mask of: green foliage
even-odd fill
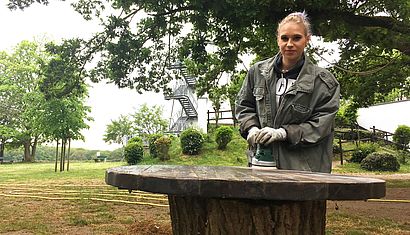
[[[204,140],[203,136],[201,132],[193,128],[189,128],[182,132],[180,136],[181,147],[184,154],[193,155],[197,155],[200,151],[203,145],[204,141]]]
[[[87,19],[100,19],[104,28],[87,41],[82,41],[83,50],[76,52],[76,57],[86,64],[92,61],[99,54],[99,60],[87,73],[93,82],[107,79],[121,87],[130,87],[139,92],[169,90],[168,84],[172,77],[167,68],[176,61],[192,61],[191,72],[199,78],[197,86],[199,93],[215,88],[223,73],[231,75],[236,73],[236,65],[242,62],[241,57],[247,54],[254,54],[259,59],[270,57],[277,52],[276,35],[277,23],[289,13],[304,9],[310,16],[314,34],[321,36],[325,41],[338,43],[341,50],[340,58],[334,71],[341,83],[343,97],[349,98],[360,107],[369,105],[379,101],[393,90],[403,85],[408,77],[410,54],[407,43],[409,36],[409,8],[408,1],[401,0],[360,2],[352,1],[312,1],[229,1],[225,0],[208,2],[190,0],[157,2],[149,0],[134,1],[78,0],[72,6]],[[319,44],[310,46],[307,53],[329,54],[334,53]],[[9,8],[24,8],[37,1],[11,1]],[[110,12],[111,8],[117,9],[116,13]],[[134,17],[142,12],[146,13],[139,17]],[[47,4],[47,0],[37,0]]]
[[[409,162],[410,158],[410,152],[407,150],[399,150],[397,156],[398,159],[400,164],[407,164]]]
[[[142,138],[138,136],[136,136],[132,137],[132,138],[128,140],[127,144],[134,143],[138,143],[142,145],[143,143],[143,142]]]
[[[171,145],[171,138],[166,135],[162,135],[164,136],[161,136],[155,140],[154,144],[156,147],[156,149],[159,159],[163,161],[165,160],[169,160],[170,158],[169,153],[169,149]]]
[[[350,127],[355,124],[358,116],[357,113],[357,108],[353,102],[351,101],[342,100],[340,104],[340,106],[335,118],[335,122],[337,127]]]
[[[389,153],[377,152],[376,152],[369,154],[360,164],[361,168],[371,171],[397,171],[400,169],[400,165],[396,157],[393,155]]]
[[[77,49],[73,44],[65,44],[58,46],[51,43],[45,46],[38,42],[23,41],[16,46],[11,54],[0,52],[0,96],[3,103],[0,107],[0,114],[3,108],[8,109],[9,116],[2,114],[0,124],[7,126],[8,130],[15,130],[6,134],[3,127],[0,141],[4,142],[8,140],[9,145],[24,146],[24,161],[35,161],[36,147],[38,143],[57,140],[66,143],[70,140],[77,140],[83,138],[81,131],[89,126],[84,122],[91,120],[88,116],[90,108],[84,105],[87,89],[84,82],[80,76],[71,53]]]
[[[141,164],[159,164],[182,165],[195,165],[218,166],[247,166],[247,159],[246,155],[247,143],[240,135],[238,130],[235,129],[232,141],[227,146],[226,150],[221,150],[217,149],[217,144],[214,140],[215,133],[210,131],[207,135],[212,136],[212,141],[204,142],[200,152],[194,157],[188,156],[183,154],[181,144],[180,138],[174,136],[170,136],[172,142],[169,151],[170,159],[166,161],[162,161],[157,158],[144,158]]]
[[[241,72],[235,74],[231,77],[231,81],[228,86],[227,89],[227,96],[230,106],[232,113],[232,117],[234,117],[234,122],[236,123],[237,121],[235,115],[235,104],[237,96],[242,86],[242,85],[247,73],[247,71],[239,71]]]
[[[152,134],[151,136],[150,134],[149,141],[149,150],[150,156],[156,158],[154,157],[158,157],[158,151],[156,143],[155,145],[156,140],[163,136],[163,134]]]
[[[216,125],[218,125],[219,117],[220,113],[219,112],[222,104],[225,99],[226,101],[226,96],[227,90],[225,85],[221,86],[217,86],[217,85],[214,87],[210,87],[208,91],[209,95],[209,98],[212,103],[212,106],[215,112],[215,121]]]
[[[130,121],[128,116],[124,115],[119,115],[121,116],[117,119],[119,120],[111,120],[111,123],[107,125],[106,132],[104,135],[104,141],[110,143],[115,143],[119,144],[124,145],[125,138],[132,136],[132,122]]]
[[[47,51],[51,57],[47,64],[42,64],[41,70],[42,69],[44,76],[41,81],[39,88],[47,100],[52,99],[57,99],[73,97],[84,97],[87,93],[87,88],[82,75],[82,68],[81,57],[76,56],[82,51],[80,39],[71,39],[69,40],[64,40],[59,46],[51,42],[45,45]]]
[[[131,142],[126,145],[124,149],[124,155],[126,162],[130,165],[134,165],[139,163],[143,158],[143,147],[141,143],[139,142]]]
[[[231,140],[232,140],[233,134],[233,130],[231,127],[227,126],[221,126],[217,128],[215,132],[215,138],[216,142],[218,145],[218,149],[222,150],[226,149],[226,147]]]
[[[133,123],[133,132],[136,133],[144,139],[148,139],[150,135],[159,133],[163,133],[166,129],[169,123],[164,119],[162,117],[163,112],[161,107],[155,105],[150,108],[147,104],[143,104],[138,111],[131,115]]]
[[[342,149],[340,148],[339,144],[335,143],[333,145],[333,154],[337,154],[341,153]]]
[[[410,141],[410,127],[405,125],[399,125],[395,131],[393,136],[393,140],[397,143],[398,143],[404,146],[408,146]]]
[[[361,144],[352,154],[352,156],[349,160],[349,162],[359,163],[370,154],[377,151],[378,146],[372,143],[363,143],[365,144]]]

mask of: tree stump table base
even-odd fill
[[[316,235],[325,234],[326,201],[279,201],[257,200],[245,200],[191,197],[183,197],[168,195],[172,223],[173,234],[177,235],[196,234],[206,235],[223,234],[248,235],[246,234],[261,235],[308,234]]]
[[[326,200],[363,200],[371,198],[380,198],[385,196],[385,181],[377,179],[309,172],[265,169],[256,169],[243,167],[197,166],[148,166],[139,165],[137,166],[127,166],[108,169],[106,173],[106,183],[120,188],[131,190],[140,190],[155,193],[160,193],[168,195],[173,232],[176,235],[217,235],[221,234],[234,235],[249,234],[256,235],[261,234],[265,235],[274,234],[285,235],[289,234],[316,235],[325,234],[326,208]]]

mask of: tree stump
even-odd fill
[[[226,234],[244,235],[248,234],[259,235],[308,234],[316,235],[325,234],[326,201],[278,201],[256,200],[244,200],[224,199],[193,197],[182,197],[169,195],[169,202],[173,233],[175,235],[198,234],[203,235]]]
[[[279,234],[309,234],[316,235],[325,234],[326,200],[363,200],[371,198],[380,198],[385,196],[385,181],[377,179],[309,172],[265,169],[257,169],[241,167],[179,166],[148,166],[140,165],[136,166],[127,166],[108,169],[106,175],[106,183],[124,189],[167,194],[169,203],[173,231],[174,235],[215,235],[224,234],[233,235],[250,234],[254,235]]]

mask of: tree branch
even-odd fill
[[[156,17],[161,16],[170,15],[174,14],[178,12],[188,11],[191,10],[195,10],[195,7],[191,5],[187,6],[186,6],[178,8],[168,11],[160,13],[154,14],[148,14],[148,15]]]
[[[348,23],[350,25],[357,27],[379,27],[394,31],[399,33],[406,34],[410,34],[410,25],[387,16],[372,16],[358,15],[353,12],[345,11],[346,12],[334,11],[315,11],[310,13],[313,16],[311,17],[316,19],[316,21],[326,22],[328,20],[335,20],[339,21],[341,20]]]

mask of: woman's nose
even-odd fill
[[[286,46],[288,47],[292,47],[293,45],[293,43],[291,39],[290,38],[287,42]]]

